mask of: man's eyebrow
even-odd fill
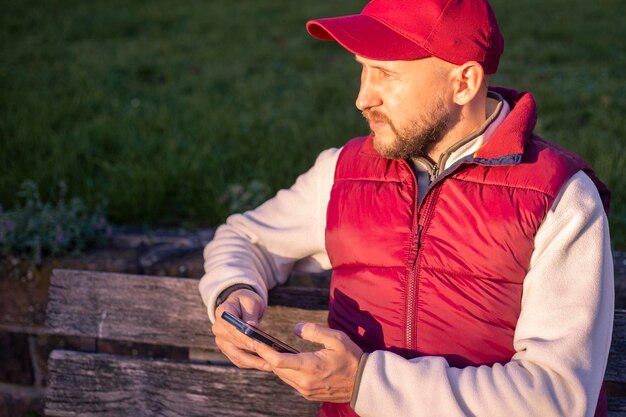
[[[358,56],[355,56],[355,61],[360,64],[369,66],[371,68],[377,69],[390,74],[399,74],[398,72],[385,67],[379,65],[375,65],[367,64],[360,60]]]

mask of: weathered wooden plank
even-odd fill
[[[107,339],[208,349],[216,349],[205,307],[197,289],[198,280],[192,279],[157,277],[83,271],[55,270],[51,280],[46,324],[52,334],[88,336]],[[293,326],[301,321],[326,322],[328,298],[328,289],[280,287],[270,293],[270,305],[262,324],[277,336],[306,350],[308,346],[300,342],[293,334]]]
[[[49,364],[49,379],[46,404],[46,415],[59,417],[78,416],[119,416],[123,415],[199,416],[314,416],[319,405],[305,400],[271,374],[231,367],[193,364],[141,359],[110,355],[57,350],[51,353]],[[626,417],[626,398],[609,398],[609,417]]]
[[[195,417],[221,416],[314,416],[320,404],[303,399],[299,394],[272,374],[253,370],[242,370],[234,367],[181,363],[116,356],[112,355],[56,350],[51,353],[49,363],[50,370],[46,404],[46,415],[62,417],[69,416],[96,416],[100,417],[139,416]]]
[[[606,380],[615,382],[626,383],[626,310],[615,310],[614,319],[613,334],[611,346],[605,378]]]
[[[197,290],[197,279],[153,277],[83,271],[58,270],[53,273],[48,309],[47,325],[52,333],[83,336],[205,349],[216,350],[205,308]],[[293,325],[301,321],[325,322],[328,290],[307,288],[282,287],[271,292],[270,305],[263,322],[265,329],[302,350],[311,350],[311,345],[302,343],[292,332]],[[626,310],[616,310],[615,314],[613,340],[606,375],[608,381],[626,383]]]

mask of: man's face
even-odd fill
[[[443,62],[435,58],[428,58],[411,61],[376,61],[357,56],[357,61],[362,64],[361,85],[356,105],[368,122],[372,133],[376,150],[384,157],[395,159],[406,159],[428,155],[448,130],[451,120],[451,101],[445,97],[449,85],[448,68]]]

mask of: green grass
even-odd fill
[[[297,175],[309,167],[320,150],[342,144],[349,138],[366,132],[366,127],[354,105],[360,69],[351,56],[336,45],[311,39],[303,27],[308,18],[359,12],[366,1],[330,0],[297,3],[271,0],[210,1],[49,1],[3,0],[0,18],[0,205],[10,209],[25,178],[37,182],[43,198],[51,197],[61,179],[67,183],[69,196],[79,196],[92,206],[107,200],[108,219],[117,224],[204,226],[218,224],[231,212],[291,184]],[[508,46],[494,83],[532,91],[537,100],[540,114],[538,132],[585,156],[614,191],[611,221],[614,246],[626,249],[626,131],[626,83],[621,71],[626,63],[624,8],[622,0],[531,0],[523,2],[493,1]],[[247,189],[255,196],[242,196]]]
[[[612,191],[612,205],[610,217],[612,240],[615,248],[626,249],[626,97],[626,78],[622,69],[626,64],[626,27],[623,23],[624,3],[618,0],[600,0],[593,2],[562,0],[515,2],[498,0],[495,5],[507,43],[506,51],[495,83],[514,86],[519,89],[532,91],[538,103],[539,120],[537,126],[538,133],[585,157]]]

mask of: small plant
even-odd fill
[[[103,241],[110,232],[110,226],[107,221],[102,208],[98,207],[91,213],[82,200],[78,198],[66,199],[67,188],[64,182],[60,182],[56,203],[42,202],[37,184],[31,180],[27,180],[22,185],[18,195],[18,200],[14,208],[6,211],[0,205],[0,256],[11,254],[25,258],[35,264],[40,264],[44,256],[71,253],[79,253],[87,248]]]
[[[246,185],[238,184],[238,183],[229,185],[227,191],[219,200],[221,204],[228,204],[229,212],[232,213],[241,213],[245,211],[256,207],[268,199],[271,195],[271,188],[266,184],[256,179],[251,181]]]

